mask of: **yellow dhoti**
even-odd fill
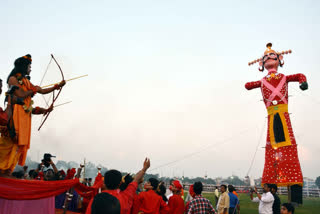
[[[17,143],[14,143],[12,139],[9,137],[0,137],[0,169],[1,171],[5,171],[8,170],[13,171],[21,155],[21,151],[19,151],[19,147]]]

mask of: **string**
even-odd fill
[[[41,86],[47,73],[49,69],[49,67],[52,61],[52,57],[51,57],[49,62],[47,66],[43,76],[42,77],[41,82],[40,80],[39,86]],[[45,99],[44,95],[41,95],[43,99],[44,100],[47,107],[49,107],[48,101]]]
[[[304,96],[308,98],[314,102],[316,104],[320,104],[320,101],[319,101],[310,95],[306,93],[304,93],[301,91],[291,86],[289,87],[291,88],[299,93]]]
[[[258,143],[256,147],[256,149],[253,156],[249,169],[247,173],[247,177],[248,176],[252,168],[257,152],[260,144],[262,140],[263,134],[264,129],[265,131],[266,118],[264,119],[263,128],[261,130],[259,139]]]
[[[232,140],[234,138],[244,134],[245,133],[249,131],[250,131],[250,129],[246,129],[238,134],[223,140],[222,141],[213,143],[206,146],[202,149],[198,151],[190,153],[181,157],[180,158],[166,163],[155,167],[147,171],[154,171],[154,170],[162,168],[176,163],[191,157],[196,155],[205,151],[211,147],[216,145],[219,144],[219,145],[227,143],[227,142]]]

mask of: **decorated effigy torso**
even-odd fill
[[[267,108],[270,106],[274,105],[283,104],[287,104],[288,102],[288,87],[285,75],[280,73],[270,73],[261,80],[261,90],[263,98],[263,100]]]

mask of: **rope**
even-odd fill
[[[264,119],[263,128],[261,130],[259,140],[257,145],[256,148],[255,152],[250,165],[249,169],[247,173],[247,177],[248,176],[252,168],[257,152],[260,144],[262,140],[263,132],[265,128],[266,120],[267,118]]]
[[[49,62],[43,75],[39,84],[39,86],[41,86],[48,71],[50,65],[52,61],[52,57],[51,57]],[[48,101],[45,99],[44,95],[41,95],[43,99],[44,100],[47,107],[49,107]]]
[[[301,93],[303,92],[297,89],[292,86],[289,87],[294,90],[304,96],[309,98],[311,100],[316,104],[320,104],[320,101],[316,99],[308,94],[304,93]]]
[[[47,72],[48,72],[49,67],[52,61],[52,56],[47,66],[43,76],[42,77],[42,78],[39,85],[40,87],[42,85],[44,78],[45,77]]]
[[[190,153],[181,157],[180,158],[166,163],[155,167],[155,168],[148,170],[149,171],[153,171],[157,169],[164,168],[162,167],[168,166],[181,161],[191,157],[200,153],[204,151],[207,151],[207,149],[218,144],[220,145],[223,144],[227,143],[227,142],[232,140],[232,139],[249,131],[250,131],[250,129],[246,129],[238,134],[228,138],[219,142],[213,143],[206,146],[202,149],[198,151]]]

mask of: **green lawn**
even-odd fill
[[[296,214],[315,214],[320,213],[320,198],[304,198],[303,205],[300,205],[302,206],[296,208],[295,213]],[[248,194],[239,194],[240,202],[241,209],[240,210],[242,214],[257,214],[258,212],[258,203],[255,203],[251,202],[250,197]],[[203,196],[209,199],[213,205],[215,204],[215,200],[213,194],[214,193],[204,193]],[[280,195],[281,203],[283,203],[287,202],[287,196],[281,196]]]

